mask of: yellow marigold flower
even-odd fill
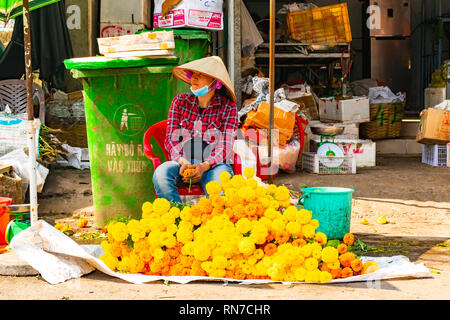
[[[185,245],[181,248],[181,253],[186,256],[193,256],[194,254],[194,249],[195,243],[193,241],[189,241],[183,244]]]
[[[319,221],[316,219],[310,219],[312,220],[308,223],[312,226],[313,226],[314,229],[317,229],[319,226]]]
[[[144,202],[142,206],[142,212],[143,216],[145,215],[147,216],[151,215],[151,214],[153,210],[153,206],[151,202],[147,201],[148,202]]]
[[[173,215],[176,219],[177,218],[180,216],[180,212],[181,212],[179,208],[175,207],[173,207],[169,210],[169,214]]]
[[[234,188],[239,189],[244,186],[246,185],[246,179],[241,175],[234,175],[231,179],[231,183]]]
[[[212,272],[213,272],[214,268],[214,266],[212,262],[210,261],[205,261],[201,263],[201,268],[207,272],[208,274]]]
[[[289,200],[289,189],[285,186],[278,186],[275,192],[275,199],[279,201]]]
[[[258,260],[262,259],[264,256],[264,251],[261,249],[256,249],[254,253],[254,257]]]
[[[280,233],[284,231],[285,229],[285,224],[283,220],[279,218],[275,219],[274,219],[271,225],[272,230],[273,230],[278,233]]]
[[[323,246],[324,245],[327,243],[327,239],[326,235],[322,232],[317,232],[314,239],[321,245]]]
[[[153,203],[153,212],[157,213],[157,214],[161,215],[164,213],[168,212],[171,206],[169,201],[167,199],[163,198],[157,198]]]
[[[294,206],[288,206],[283,212],[283,216],[285,216],[288,220],[289,221],[295,221],[297,212],[298,212],[297,208]]]
[[[243,218],[236,222],[236,229],[239,233],[244,234],[250,231],[252,227],[252,225],[249,219],[247,218]]]
[[[306,258],[311,256],[312,254],[313,249],[311,245],[309,244],[307,244],[301,247],[300,248],[300,252],[302,256]]]
[[[234,270],[236,266],[236,262],[235,261],[230,259],[231,260],[227,260],[227,263],[225,268],[228,270]]]
[[[202,244],[194,246],[194,258],[200,261],[204,261],[208,260],[211,254],[211,250],[207,245]]]
[[[286,226],[286,231],[295,237],[298,237],[302,235],[302,227],[299,223],[294,221],[290,221]]]
[[[337,262],[339,262],[338,260],[339,254],[337,249],[331,246],[330,246],[323,248],[321,255],[321,260],[328,264],[327,265]]]
[[[244,176],[248,179],[253,178],[255,174],[255,170],[251,167],[246,167],[243,172]]]
[[[202,217],[200,216],[195,216],[197,217],[192,217],[191,220],[192,224],[196,226],[200,225],[202,222]]]
[[[169,226],[168,224],[166,231],[171,234],[173,235],[178,231],[178,227],[174,224],[170,224]]]
[[[322,248],[314,248],[312,252],[312,257],[319,261],[321,259],[322,253]]]
[[[308,239],[314,238],[315,234],[315,230],[312,225],[307,224],[303,226],[302,231],[303,236]]]
[[[206,190],[209,195],[218,195],[221,193],[222,189],[222,188],[219,182],[214,180],[206,184]]]
[[[285,277],[286,274],[284,269],[279,266],[276,265],[271,267],[267,270],[268,276],[272,279],[270,280],[279,281],[283,281]]]
[[[305,281],[306,273],[306,269],[303,267],[298,267],[294,269],[294,276],[296,281]]]
[[[100,255],[100,260],[104,262],[107,267],[113,271],[114,271],[117,269],[119,262],[117,258],[108,253],[106,253],[101,256]]]
[[[223,171],[219,176],[220,181],[223,183],[228,182],[231,178],[231,174],[229,172],[225,171]]]
[[[321,283],[330,282],[332,280],[332,276],[331,273],[330,273],[326,271],[322,271],[321,270],[319,279]]]
[[[300,209],[302,210],[299,210],[299,215],[297,216],[298,222],[304,225],[309,223],[312,217],[312,212],[308,210],[304,209]]]
[[[328,263],[327,264],[328,269],[335,270],[339,269],[340,267],[340,262],[338,261],[334,261],[336,262]]]
[[[310,271],[306,271],[305,282],[310,283],[315,283],[320,282],[320,275],[321,271],[317,269]]]
[[[255,250],[255,243],[253,242],[249,239],[244,237],[244,238],[241,239],[238,245],[239,251],[241,253],[245,255],[251,255]]]
[[[271,194],[275,194],[275,193],[277,190],[277,186],[274,184],[270,184],[267,188],[267,193]]]
[[[225,269],[227,265],[227,258],[226,258],[223,256],[215,256],[212,261],[213,266],[218,269]]]
[[[311,271],[312,271],[318,268],[318,263],[317,259],[313,258],[307,258],[304,263],[306,270]]]
[[[181,210],[180,215],[181,220],[190,221],[190,220],[192,216],[191,210],[189,206],[188,208],[187,206],[185,207]]]
[[[160,248],[156,248],[153,252],[153,256],[155,260],[159,260],[163,259],[164,255],[165,252]]]
[[[110,224],[108,228],[108,233],[110,233],[114,240],[118,242],[120,242],[125,241],[128,237],[128,229],[126,224],[122,222],[116,222],[111,224]]]

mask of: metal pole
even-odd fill
[[[29,6],[29,0],[23,0],[23,15],[24,37],[25,70],[27,98],[28,128],[28,132],[27,136],[28,140],[28,154],[30,178],[29,184],[30,206],[30,220],[32,226],[37,222],[38,217],[37,208],[37,192],[36,169],[36,146],[35,135],[36,129],[34,125],[33,87],[32,68],[31,45],[31,33],[30,26],[31,24]]]
[[[274,94],[275,72],[275,21],[276,17],[275,12],[275,8],[276,0],[270,0],[270,30],[269,53],[269,104],[270,108],[269,117],[269,128],[268,143],[269,147],[268,151],[269,163],[269,183],[273,183],[273,143],[274,113]]]

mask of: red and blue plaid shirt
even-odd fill
[[[216,92],[209,104],[206,108],[200,108],[197,96],[190,93],[176,95],[173,100],[168,115],[168,122],[165,143],[165,147],[169,154],[171,160],[177,161],[180,157],[184,157],[184,153],[183,146],[192,139],[199,138],[211,146],[211,151],[209,155],[205,160],[213,167],[218,164],[227,162],[232,158],[233,152],[233,145],[238,127],[238,112],[235,103],[229,99]]]

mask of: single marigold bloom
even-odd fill
[[[320,269],[322,271],[328,271],[329,273],[329,269],[328,268],[327,263],[324,262],[321,266]]]
[[[267,243],[269,244],[265,245],[264,250],[265,255],[270,256],[274,254],[277,250],[277,246],[276,245],[272,243]]]
[[[351,262],[355,259],[355,255],[351,252],[346,252],[346,253],[340,256],[339,259],[340,262],[343,267],[351,267]]]
[[[358,272],[362,270],[363,266],[362,261],[360,259],[356,259],[351,262],[351,268],[352,268],[354,272]]]
[[[342,269],[340,268],[336,268],[338,269],[329,269],[329,271],[331,274],[334,280],[335,279],[339,279],[341,277]]]
[[[377,263],[372,261],[366,261],[368,262],[364,263],[362,271],[362,274],[366,274],[371,273],[379,269],[380,269]]]
[[[240,280],[241,280],[245,279],[246,275],[240,267],[236,267],[236,270],[235,268],[233,279]]]
[[[347,278],[353,276],[353,270],[349,267],[344,267],[346,268],[342,269],[341,277],[343,278]]]
[[[347,252],[347,245],[342,243],[343,244],[339,244],[337,248],[338,251],[340,255],[341,255]]]
[[[298,238],[299,239],[294,239],[296,240],[292,241],[292,245],[295,246],[301,247],[302,246],[306,245],[306,241],[304,239]]]
[[[290,240],[290,235],[286,232],[280,232],[279,234],[278,232],[275,238],[275,239],[278,244],[283,244]]]
[[[271,230],[270,229],[266,238],[266,241],[270,241],[269,242],[275,239],[276,233],[275,231]]]
[[[352,246],[354,242],[354,235],[352,233],[348,233],[344,235],[343,240],[344,244]]]
[[[183,177],[186,177],[192,175],[194,172],[195,174],[195,169],[191,169],[193,168],[184,170],[183,175],[182,173]]]

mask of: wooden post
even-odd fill
[[[30,212],[30,222],[32,226],[36,224],[38,219],[37,202],[37,194],[36,149],[36,143],[35,138],[36,129],[34,125],[33,87],[32,65],[31,46],[31,28],[30,30],[31,23],[29,7],[29,0],[23,0],[23,14],[24,36],[25,71],[26,82],[27,100],[28,126],[28,132],[27,136],[28,148],[29,182]]]
[[[268,141],[269,147],[268,151],[269,163],[269,183],[273,184],[273,167],[272,169],[273,161],[273,140],[274,118],[274,95],[275,73],[275,18],[276,20],[275,11],[275,0],[270,0],[270,31],[269,54],[269,104],[270,108],[269,117],[269,130]]]
[[[25,73],[27,97],[27,106],[28,120],[34,120],[33,92],[32,60],[31,51],[31,36],[30,23],[31,25],[29,6],[29,0],[23,0],[23,16],[24,38],[24,43],[25,65]]]

